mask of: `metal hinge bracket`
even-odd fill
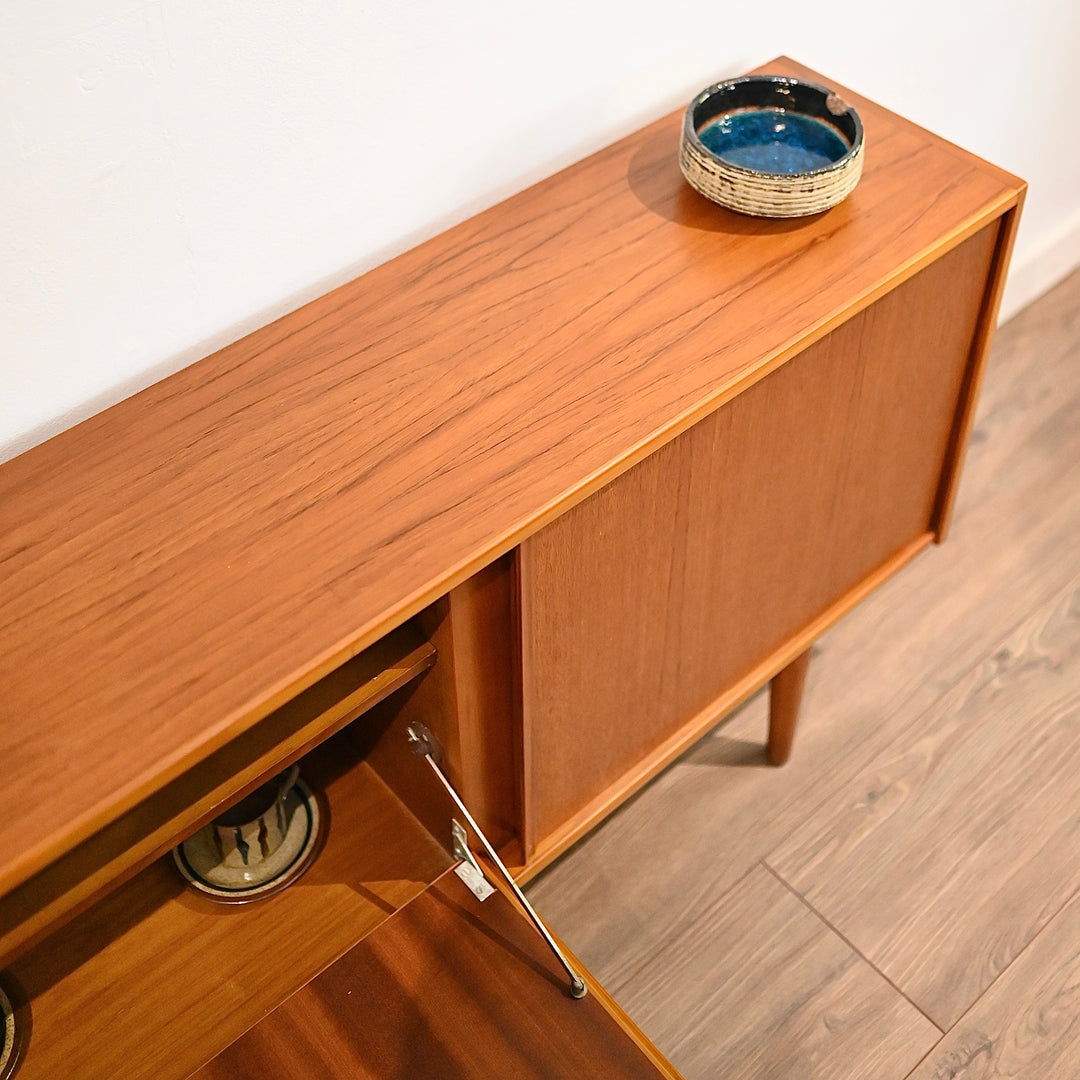
[[[468,846],[467,834],[463,826],[456,820],[452,820],[452,846],[454,857],[462,861],[453,869],[455,873],[481,902],[485,900],[495,892],[494,888],[487,880]]]

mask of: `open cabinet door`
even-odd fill
[[[444,876],[197,1073],[198,1080],[262,1080],[269,1075],[330,1080],[412,1080],[432,1076],[444,1080],[491,1080],[502,1076],[525,1080],[581,1080],[592,1077],[638,1080],[680,1080],[677,1074],[586,972],[589,994],[579,1001],[569,997],[567,976],[533,928],[500,890],[481,903],[451,871]]]

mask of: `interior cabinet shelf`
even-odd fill
[[[28,1052],[18,1080],[53,1080],[64,1075],[85,1080],[112,1080],[122,1076],[177,1080],[189,1075],[421,892],[451,863],[450,857],[365,761],[358,762],[346,732],[303,760],[302,773],[314,791],[323,791],[330,819],[324,847],[302,878],[277,895],[245,905],[219,904],[188,889],[168,857],[160,859],[19,961],[11,970],[33,1002],[32,1054]]]
[[[42,935],[108,889],[112,889],[214,817],[226,803],[234,802],[315,745],[422,674],[435,662],[436,649],[409,626],[404,626],[345,664],[234,740],[117,818],[20,887],[0,898],[0,967]]]

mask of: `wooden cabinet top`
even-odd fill
[[[0,893],[19,882],[588,494],[1018,202],[1022,182],[844,89],[865,121],[866,172],[851,198],[822,216],[788,221],[748,219],[708,203],[685,184],[677,167],[680,114],[666,117],[0,467],[0,682],[3,686]],[[784,59],[762,69],[823,79]]]

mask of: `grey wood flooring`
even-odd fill
[[[761,694],[717,728],[529,887],[534,904],[687,1078],[916,1079],[952,1077],[1080,1078],[1080,273],[1075,274],[998,330],[951,533],[946,544],[924,554],[820,640],[816,647],[791,763],[770,769],[763,756],[766,702]]]

